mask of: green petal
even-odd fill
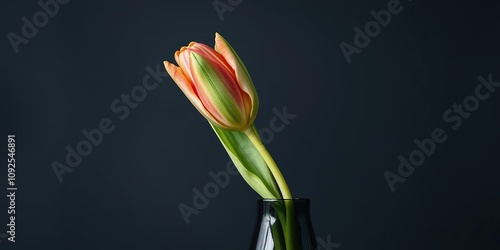
[[[206,95],[213,104],[219,113],[230,123],[236,125],[244,125],[246,122],[245,112],[238,104],[237,99],[241,99],[241,96],[233,96],[238,94],[235,90],[233,95],[229,89],[231,84],[229,79],[225,79],[220,73],[216,71],[209,61],[203,57],[195,53],[191,53],[191,64],[194,70],[193,71],[197,82],[197,86],[203,90],[199,95]]]

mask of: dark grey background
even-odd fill
[[[442,119],[443,112],[474,92],[478,76],[491,74],[499,82],[500,4],[496,1],[402,1],[403,10],[348,64],[339,48],[341,41],[353,44],[354,26],[362,27],[373,18],[368,12],[386,8],[388,1],[243,1],[221,21],[210,1],[72,1],[66,5],[16,54],[6,37],[9,32],[20,33],[23,15],[29,18],[40,9],[36,1],[3,1],[1,9],[0,32],[5,35],[0,44],[2,69],[1,130],[5,153],[7,133],[15,133],[17,140],[17,236],[15,245],[1,238],[0,249],[246,249],[253,229],[257,196],[239,176],[233,177],[229,186],[186,225],[178,209],[180,203],[192,204],[193,188],[201,188],[211,180],[208,172],[224,170],[228,158],[214,133],[170,79],[165,78],[122,122],[109,108],[113,101],[139,84],[147,73],[145,66],[153,67],[165,60],[173,61],[174,51],[193,40],[213,45],[214,31],[220,32],[240,54],[253,78],[261,100],[257,126],[263,129],[274,115],[272,109],[286,106],[289,112],[298,115],[282,132],[276,133],[268,148],[280,166],[294,195],[312,199],[312,218],[317,236],[341,244],[341,249],[499,249],[499,209],[500,91],[495,92],[454,132]],[[407,156],[416,147],[412,140],[428,138],[435,127],[444,128],[449,138],[392,193],[383,176],[385,171],[397,172],[398,155]],[[60,184],[50,164],[55,161],[63,163],[67,144],[74,148],[83,137],[81,130],[96,128],[103,117],[109,117],[116,127]],[[7,157],[3,152],[0,185],[0,232],[6,231],[7,205],[5,197]]]

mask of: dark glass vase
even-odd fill
[[[310,199],[262,199],[257,201],[257,219],[252,239],[250,245],[250,250],[315,250],[317,246],[316,240],[310,217]]]

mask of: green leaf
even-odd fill
[[[280,199],[281,195],[276,183],[267,165],[257,149],[254,146],[246,134],[241,131],[232,131],[224,129],[210,123],[210,124],[220,140],[234,164],[246,182],[263,198],[271,198]],[[251,131],[255,133],[255,127]]]

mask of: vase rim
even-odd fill
[[[268,198],[262,198],[257,200],[264,201],[285,201],[289,200],[300,201],[310,201],[310,199],[308,198],[300,198],[284,199]]]

